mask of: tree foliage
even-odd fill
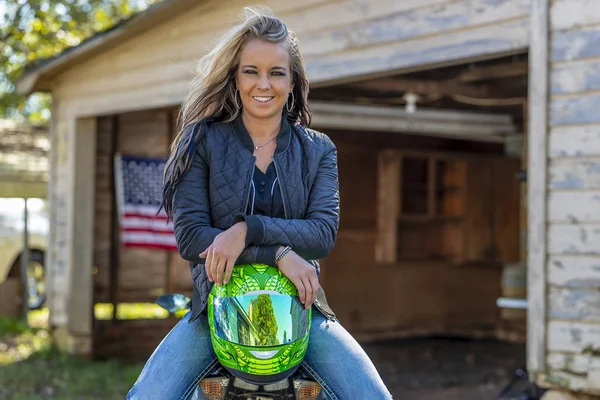
[[[32,68],[42,59],[54,57],[72,46],[76,46],[89,37],[108,28],[159,0],[11,0],[6,2],[0,1],[0,96],[0,118],[18,118],[23,117],[33,122],[49,119],[50,96],[46,94],[36,94],[30,99],[15,93],[15,83],[24,71],[25,67]]]
[[[279,341],[277,335],[278,329],[274,312],[272,301],[270,296],[266,294],[259,294],[257,298],[251,301],[252,305],[252,314],[251,318],[254,326],[257,329],[259,337],[259,344],[262,346],[269,346],[278,345]]]

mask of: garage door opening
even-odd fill
[[[496,384],[506,383],[510,374],[525,363],[526,310],[501,308],[497,304],[499,297],[526,299],[526,121],[528,73],[527,53],[493,59],[316,88],[311,91],[315,128],[325,132],[336,142],[340,172],[341,218],[337,246],[323,264],[321,280],[330,301],[343,324],[362,342],[390,340],[390,346],[401,345],[403,338],[430,338],[433,342],[419,342],[425,355],[428,347],[439,348],[437,337],[473,340],[474,351],[468,358],[480,359],[480,352],[507,345],[512,349],[498,352],[507,358],[498,358],[499,364],[474,363],[474,370],[503,369],[508,375],[498,377]],[[444,345],[454,346],[451,340]]]

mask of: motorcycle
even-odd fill
[[[517,369],[509,382],[501,391],[498,396],[498,400],[540,400],[543,396],[546,390],[541,388],[534,383],[530,381],[526,368],[522,367]]]
[[[258,384],[246,381],[235,375],[218,363],[200,382],[192,398],[194,400],[199,399],[202,392],[210,400],[324,400],[325,396],[320,384],[312,379],[301,367],[291,376],[285,379],[269,381]],[[189,298],[181,294],[167,294],[160,296],[157,300],[157,304],[171,313],[189,310]]]

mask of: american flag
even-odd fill
[[[162,198],[163,175],[166,159],[136,157],[117,154],[115,158],[115,174],[116,190],[119,215],[121,244],[127,247],[138,247],[171,250],[177,250],[172,222],[167,223],[167,216],[163,209],[157,216],[156,214]]]

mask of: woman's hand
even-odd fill
[[[307,310],[310,307],[316,298],[318,290],[320,287],[316,270],[314,266],[309,263],[293,251],[289,251],[278,263],[277,265],[282,272],[297,288],[300,300],[304,305]]]
[[[231,276],[232,271],[236,261],[244,249],[247,229],[246,221],[237,223],[227,230],[217,235],[210,246],[206,250],[200,254],[200,257],[206,259],[205,266],[209,280],[216,283],[218,287],[222,284],[227,284]]]

